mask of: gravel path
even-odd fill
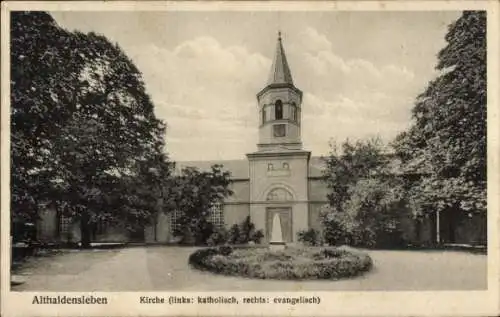
[[[188,267],[187,258],[196,248],[152,246],[107,250],[97,250],[75,251],[50,257],[36,258],[23,268],[20,273],[27,282],[11,289],[15,291],[216,291],[307,291],[352,290],[360,291],[377,290],[476,290],[487,289],[487,256],[455,251],[368,251],[374,262],[373,270],[362,276],[352,279],[337,281],[308,281],[302,282],[259,280],[221,276],[198,271]]]

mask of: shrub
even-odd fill
[[[349,215],[344,212],[339,212],[335,210],[328,208],[322,209],[321,217],[321,221],[324,227],[323,232],[323,237],[326,244],[333,245],[342,245],[346,244],[350,245],[354,245],[354,219],[349,218]]]
[[[228,243],[233,244],[239,244],[241,239],[240,238],[240,228],[237,223],[230,227],[228,238]]]
[[[346,213],[351,214],[355,220],[355,229],[353,232],[357,245],[362,245],[370,247],[375,246],[399,246],[404,240],[402,237],[401,219],[404,218],[412,217],[410,210],[407,208],[404,196],[404,192],[397,182],[393,181],[374,179],[364,179],[359,181],[350,191],[350,198],[346,203],[344,207]]]
[[[189,263],[195,268],[220,274],[242,276],[263,279],[336,279],[350,277],[358,275],[369,270],[373,264],[371,259],[367,254],[348,248],[289,248],[279,252],[273,252],[266,248],[254,249],[233,249],[227,246],[198,250],[189,257]]]
[[[215,230],[210,236],[207,241],[208,246],[215,246],[224,244],[228,242],[229,233],[228,230],[222,227]]]
[[[259,244],[263,238],[264,236],[263,231],[261,230],[257,230],[259,231],[254,232],[250,239],[250,241],[255,242],[253,243]]]
[[[298,241],[304,243],[305,245],[312,246],[318,246],[322,244],[321,234],[318,230],[311,228],[307,230],[303,230],[299,232],[298,233]]]
[[[333,258],[338,258],[349,255],[349,252],[345,250],[336,248],[337,249],[323,249],[313,254],[313,259],[317,260],[321,260]]]
[[[355,246],[370,247],[390,246],[394,247],[404,245],[403,232],[400,219],[412,217],[411,211],[407,208],[405,199],[399,184],[390,181],[374,179],[361,179],[348,190],[349,198],[342,206],[341,211],[330,208],[323,209],[321,220],[324,227],[324,240],[331,245],[339,245],[346,244]]]
[[[222,246],[218,248],[218,253],[222,255],[226,256],[232,253],[233,252],[233,248],[230,246]]]
[[[251,241],[258,244],[264,236],[262,230],[255,231],[255,225],[250,221],[250,217],[248,215],[245,220],[239,224],[235,224],[230,228],[228,236],[228,243],[233,244],[246,244]]]
[[[212,223],[207,221],[206,218],[202,218],[198,221],[197,221],[196,225],[193,230],[193,233],[194,241],[196,245],[203,245],[207,244],[208,239],[210,238],[214,231],[214,227]]]
[[[260,243],[264,235],[262,230],[255,230],[255,225],[250,220],[249,215],[245,220],[238,224],[234,224],[228,231],[225,227],[217,228],[210,222],[206,218],[202,218],[189,224],[174,229],[174,236],[180,238],[180,244],[187,244],[204,245],[215,246],[225,244],[246,244],[250,242]]]

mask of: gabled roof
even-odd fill
[[[200,161],[182,161],[176,163],[176,173],[179,173],[183,168],[190,167],[194,167],[200,169],[198,170],[206,171],[210,170],[211,166],[216,164],[223,165],[223,170],[228,170],[231,174],[231,179],[249,179],[249,167],[248,160],[243,159],[241,160]],[[324,160],[320,157],[311,157],[309,164],[309,177],[322,177],[322,171],[325,165]]]
[[[309,163],[309,177],[323,177],[323,170],[325,169],[326,165],[325,159],[322,157],[311,157]]]
[[[210,170],[211,166],[216,164],[224,166],[222,169],[231,172],[231,179],[249,179],[249,168],[248,161],[244,159],[240,160],[236,160],[204,161],[186,161],[176,162],[176,173],[179,173],[183,168],[190,167],[195,167],[202,171],[206,171]]]
[[[288,84],[293,85],[293,81],[291,73],[286,57],[282,42],[281,36],[281,32],[279,32],[276,50],[273,62],[268,80],[268,85],[279,84]]]

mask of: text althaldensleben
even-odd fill
[[[85,295],[72,297],[70,296],[62,296],[34,296],[33,299],[32,304],[52,304],[56,305],[61,304],[107,304],[107,298],[105,297],[83,296]]]

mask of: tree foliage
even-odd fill
[[[422,175],[419,181],[411,182],[413,198],[419,208],[429,211],[451,208],[459,210],[485,212],[486,208],[486,113],[487,107],[486,78],[486,13],[482,11],[465,11],[459,19],[449,26],[448,32],[445,37],[447,44],[439,53],[436,68],[441,74],[430,83],[425,91],[417,98],[413,113],[414,122],[411,128],[396,139],[394,144],[398,154],[402,159],[407,173]]]
[[[332,144],[332,150],[327,160],[327,166],[325,174],[329,189],[329,206],[322,210],[321,219],[324,226],[324,240],[330,244],[345,244],[367,246],[384,245],[388,243],[395,244],[402,242],[402,229],[401,222],[403,218],[411,218],[412,214],[409,209],[405,191],[401,179],[392,173],[390,163],[393,158],[385,153],[383,145],[379,139],[371,139],[369,140],[352,142],[348,140],[341,144],[342,152],[338,151],[336,146]]]
[[[230,173],[223,170],[223,165],[213,165],[210,171],[201,171],[193,167],[188,167],[181,170],[180,175],[174,177],[171,186],[167,187],[167,191],[166,195],[171,200],[170,204],[174,207],[178,214],[176,221],[178,225],[175,235],[182,237],[185,240],[189,240],[189,235],[192,235],[196,243],[202,244],[207,241],[209,237],[213,232],[213,226],[208,223],[207,219],[210,214],[211,210],[217,203],[221,203],[224,199],[233,193],[229,188],[230,182]]]
[[[324,171],[325,180],[329,189],[328,199],[332,207],[340,211],[342,210],[342,206],[349,198],[349,188],[357,183],[357,180],[373,175],[382,173],[387,164],[382,155],[383,148],[380,139],[374,138],[366,141],[360,140],[353,142],[347,140],[340,145],[340,150],[336,143],[331,143],[331,151],[329,155],[326,159],[326,168]]]
[[[118,45],[112,44],[103,36],[92,33],[69,32],[59,27],[49,14],[42,12],[13,12],[11,17],[12,25],[11,41],[12,141],[12,215],[33,219],[37,214],[37,207],[44,202],[51,202],[63,208],[66,214],[81,220],[83,244],[88,245],[90,231],[89,224],[103,218],[120,219],[130,224],[143,222],[156,212],[160,196],[171,169],[164,151],[165,125],[154,114],[152,101],[146,92],[141,73]]]
[[[72,112],[75,97],[73,88],[76,84],[82,67],[78,59],[73,53],[75,42],[70,33],[58,27],[54,20],[48,14],[41,12],[13,12],[11,16],[11,169],[11,188],[12,218],[32,220],[37,216],[38,204],[51,195],[51,187],[47,186],[53,179],[53,174],[57,167],[53,159],[53,139],[58,135]]]

